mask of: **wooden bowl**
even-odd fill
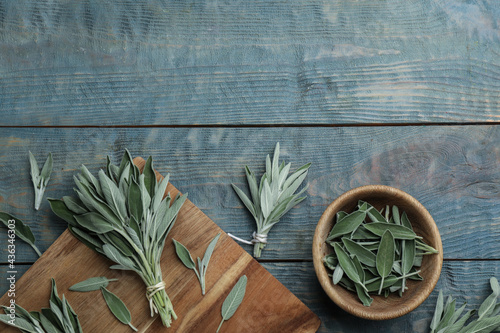
[[[322,287],[329,297],[342,309],[358,317],[373,320],[385,320],[399,317],[410,312],[420,305],[430,294],[438,281],[442,267],[443,255],[442,243],[438,229],[433,219],[425,207],[409,194],[392,187],[380,185],[369,185],[353,189],[343,194],[330,204],[322,215],[316,228],[313,243],[313,258],[316,274]],[[366,201],[379,210],[387,205],[397,205],[401,213],[406,212],[416,234],[423,237],[424,241],[435,248],[440,253],[423,256],[420,275],[425,279],[421,281],[407,281],[408,288],[401,298],[398,293],[391,293],[389,297],[371,295],[373,302],[370,307],[365,307],[358,298],[356,294],[338,285],[334,285],[328,274],[328,270],[323,263],[322,258],[334,250],[325,241],[334,224],[336,212],[341,211],[352,212],[356,207],[358,200]]]

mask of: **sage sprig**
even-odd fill
[[[212,240],[209,244],[202,259],[197,256],[198,270],[196,269],[196,265],[188,249],[182,244],[174,239],[173,240],[175,247],[177,255],[181,261],[187,268],[192,269],[195,273],[199,280],[202,291],[202,295],[205,295],[205,277],[208,265],[216,244],[220,236],[219,232]]]
[[[230,292],[224,301],[221,309],[222,319],[220,323],[216,332],[220,332],[219,331],[223,323],[231,318],[234,314],[242,302],[246,291],[247,277],[246,275],[242,275],[239,279]]]
[[[39,168],[36,159],[33,154],[29,150],[29,158],[31,170],[31,176],[34,188],[35,196],[35,209],[38,210],[40,206],[44,193],[51,175],[53,164],[52,154],[50,152],[41,170]]]
[[[39,256],[43,255],[35,244],[35,237],[31,230],[29,226],[25,224],[21,220],[14,216],[4,212],[0,212],[0,221],[8,228],[12,228],[13,225],[15,235],[28,244],[32,247]],[[14,223],[10,223],[9,221],[14,221]],[[9,239],[9,244],[12,244],[10,240]]]
[[[152,317],[155,312],[160,314],[163,325],[169,327],[173,319],[177,318],[171,302],[166,292],[160,265],[160,260],[167,235],[172,228],[187,195],[178,195],[174,198],[165,193],[169,179],[168,173],[161,181],[157,179],[153,166],[152,158],[148,157],[142,174],[134,163],[130,153],[126,150],[119,166],[112,164],[108,156],[106,169],[99,171],[96,178],[85,166],[81,166],[81,173],[74,177],[76,197],[64,196],[63,200],[48,199],[55,214],[67,221],[69,229],[76,238],[95,251],[105,256],[116,264],[111,266],[112,269],[130,270],[138,274],[146,285],[146,293]]]
[[[70,291],[83,292],[88,292],[93,291],[100,290],[101,287],[105,287],[104,288],[108,286],[110,281],[111,282],[118,281],[118,279],[110,279],[100,276],[102,277],[92,277],[88,279],[75,284],[70,287],[69,288]]]
[[[497,331],[500,327],[500,303],[497,303],[498,296],[500,295],[500,287],[497,279],[493,276],[489,282],[493,292],[483,301],[478,310],[470,310],[463,314],[466,305],[465,303],[458,309],[456,309],[456,300],[449,295],[445,304],[442,291],[439,292],[433,317],[430,325],[431,333],[473,333],[477,332],[486,333]],[[478,317],[470,320],[477,313]]]
[[[307,188],[307,186],[295,193],[306,177],[311,163],[306,164],[299,168],[287,178],[291,167],[291,163],[286,164],[283,162],[279,165],[279,153],[280,147],[279,142],[276,145],[272,162],[268,154],[266,158],[266,172],[262,175],[259,185],[257,185],[257,180],[254,173],[245,165],[245,171],[249,187],[251,200],[240,188],[233,184],[231,185],[245,206],[253,216],[256,222],[257,230],[254,234],[251,242],[245,241],[231,235],[230,236],[245,243],[254,244],[254,257],[260,258],[262,249],[267,245],[267,236],[272,227],[292,208],[306,198],[301,196]]]
[[[41,309],[41,312],[33,311],[29,312],[15,303],[11,306],[1,306],[5,314],[0,314],[0,321],[6,324],[17,328],[23,332],[42,333],[83,333],[77,314],[74,311],[65,297],[59,298],[57,291],[56,282],[52,278],[52,288],[49,301],[50,307]]]
[[[110,310],[117,319],[124,324],[129,326],[135,331],[139,331],[131,323],[131,316],[130,312],[122,300],[117,296],[108,290],[104,287],[100,287],[101,291],[107,305]]]
[[[391,292],[399,292],[400,296],[407,288],[406,282],[408,279],[415,280],[421,280],[419,267],[421,266],[423,255],[438,253],[435,249],[427,244],[414,231],[406,213],[400,212],[397,206],[387,207],[379,212],[370,204],[360,200],[355,210],[351,213],[339,212],[336,216],[336,221],[325,241],[333,247],[333,252],[323,258],[324,265],[332,271],[332,282],[356,293],[361,302],[366,306],[370,306],[373,300],[370,296],[371,293],[383,294],[387,297]]]

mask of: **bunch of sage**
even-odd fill
[[[138,330],[131,323],[131,316],[130,312],[123,301],[116,295],[114,294],[106,288],[110,282],[116,281],[119,279],[109,279],[105,277],[102,276],[98,277],[92,277],[88,279],[75,284],[68,289],[72,291],[83,292],[89,292],[93,291],[100,290],[107,305],[113,315],[121,322],[126,325],[129,325],[134,331]]]
[[[48,199],[55,214],[68,222],[68,227],[72,234],[86,245],[116,263],[109,268],[133,271],[139,275],[147,286],[146,293],[152,316],[155,312],[160,314],[163,325],[169,327],[173,319],[177,318],[170,300],[166,292],[160,265],[160,259],[167,235],[173,226],[179,211],[186,199],[186,195],[177,195],[174,199],[168,194],[164,197],[169,178],[169,174],[162,180],[158,180],[153,167],[152,157],[148,158],[142,173],[134,163],[130,153],[126,150],[119,166],[113,165],[108,156],[106,169],[98,171],[98,177],[93,176],[85,166],[81,166],[81,173],[74,177],[76,197],[65,196],[62,200]]]
[[[38,210],[40,206],[45,190],[51,175],[53,163],[52,155],[50,152],[46,161],[43,166],[41,172],[37,162],[33,154],[29,151],[29,158],[31,169],[31,176],[34,188],[35,196],[35,209]]]
[[[202,295],[205,295],[205,278],[208,265],[216,244],[220,236],[219,232],[212,240],[209,244],[202,259],[197,256],[198,269],[196,269],[196,265],[188,249],[182,244],[174,239],[173,240],[175,247],[177,255],[181,261],[187,268],[192,269],[195,273],[200,283],[202,291]]]
[[[466,306],[465,302],[460,308],[456,309],[456,300],[449,295],[445,303],[442,291],[440,291],[438,297],[434,314],[430,325],[431,333],[473,333],[477,332],[486,333],[497,331],[500,327],[500,303],[497,303],[498,296],[500,295],[500,287],[497,279],[493,276],[490,280],[490,285],[493,292],[484,300],[477,311],[473,310],[469,310],[463,314]],[[479,317],[469,321],[475,314],[476,312]]]
[[[6,314],[0,314],[0,321],[6,324],[17,328],[23,332],[38,333],[81,333],[83,332],[77,315],[71,307],[64,295],[61,300],[58,295],[56,284],[54,279],[52,279],[52,288],[49,302],[50,308],[42,308],[40,312],[36,311],[29,312],[14,302],[9,306],[1,306]]]
[[[385,212],[376,210],[372,205],[366,202],[359,201],[356,209],[351,214],[341,211],[337,213],[335,223],[326,240],[333,248],[333,252],[323,258],[324,265],[332,270],[332,282],[356,293],[363,305],[370,306],[373,300],[369,294],[374,293],[382,294],[387,297],[391,292],[399,292],[400,296],[407,288],[406,283],[407,279],[416,280],[423,280],[418,269],[421,265],[423,255],[438,253],[435,249],[424,242],[414,231],[406,213],[400,214],[398,206],[385,206]]]
[[[251,196],[252,200],[239,188],[232,183],[232,186],[242,202],[256,220],[257,231],[253,233],[253,238],[250,242],[228,234],[232,237],[242,242],[249,244],[254,244],[254,257],[260,258],[262,249],[267,245],[267,236],[272,227],[292,208],[307,197],[300,197],[305,191],[307,187],[305,187],[297,193],[295,193],[307,175],[311,163],[306,164],[298,169],[287,178],[291,167],[291,163],[286,164],[283,162],[279,165],[279,153],[280,147],[279,142],[276,145],[272,162],[268,154],[266,158],[266,171],[261,178],[258,186],[255,175],[254,175],[246,165],[245,170]]]

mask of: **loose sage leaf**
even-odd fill
[[[358,283],[362,285],[362,282],[360,277],[357,272],[357,269],[351,258],[349,256],[342,248],[338,243],[334,243],[334,249],[336,254],[339,261],[339,264],[342,268],[344,272],[354,283]]]
[[[0,212],[0,220],[8,229],[10,224],[8,220],[15,221],[14,225],[14,229],[15,235],[28,244],[34,249],[39,256],[43,255],[42,254],[35,244],[35,238],[32,232],[30,227],[26,225],[19,219],[9,214],[4,212]]]
[[[380,275],[382,279],[381,287],[379,290],[379,294],[381,293],[383,282],[385,277],[389,275],[392,269],[394,262],[395,246],[394,242],[394,238],[390,230],[386,230],[383,234],[380,243],[378,251],[376,257],[376,265],[377,271]]]
[[[118,320],[124,324],[129,325],[134,331],[138,331],[131,323],[131,316],[130,312],[126,306],[120,298],[108,290],[104,287],[101,287],[100,289],[108,307],[112,313]]]
[[[337,265],[334,270],[333,273],[332,280],[335,285],[339,283],[341,280],[344,274],[344,272],[341,266],[342,265]]]
[[[352,255],[356,255],[358,257],[359,261],[368,266],[375,267],[376,263],[376,255],[361,245],[360,245],[356,242],[344,237],[342,240],[343,243],[346,248]]]
[[[329,241],[341,236],[348,234],[355,230],[364,220],[366,216],[366,212],[357,210],[349,214],[339,221],[336,222],[326,240]]]
[[[196,265],[188,249],[182,244],[174,239],[172,239],[174,243],[177,255],[184,265],[188,268],[196,271]]]
[[[70,287],[69,288],[70,291],[85,292],[93,291],[98,290],[102,287],[107,287],[110,281],[111,282],[119,280],[117,279],[109,279],[105,277],[101,276],[102,277],[92,277],[88,279],[75,284]]]
[[[377,222],[369,223],[364,226],[371,232],[379,236],[382,236],[386,230],[389,230],[395,239],[406,239],[410,240],[414,239],[418,237],[413,231],[403,226],[394,224],[383,223]]]
[[[206,267],[207,268],[212,255],[215,248],[217,242],[220,236],[220,233],[218,233],[211,241],[208,246],[205,252],[204,256],[202,260],[203,271],[206,271]]]
[[[247,276],[243,274],[239,279],[230,292],[224,301],[222,307],[221,312],[222,316],[222,320],[217,330],[218,333],[223,323],[223,322],[229,320],[234,314],[242,302],[246,291],[247,280]]]
[[[361,284],[356,283],[355,286],[358,297],[362,302],[364,306],[368,307],[372,304],[373,300],[366,291]]]
[[[40,206],[42,199],[52,171],[53,161],[51,152],[49,154],[45,163],[40,173],[37,162],[35,158],[31,152],[29,152],[29,157],[31,170],[31,174],[35,195],[35,209],[38,210]]]

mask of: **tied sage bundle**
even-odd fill
[[[173,226],[179,211],[186,199],[186,195],[177,195],[174,199],[168,194],[164,197],[169,178],[169,174],[162,180],[157,180],[151,157],[147,160],[142,174],[133,162],[130,153],[126,150],[119,166],[111,164],[109,159],[105,170],[100,170],[97,178],[91,174],[85,166],[81,166],[81,173],[74,177],[76,198],[67,196],[62,200],[48,199],[55,214],[69,223],[68,227],[74,236],[90,248],[112,260],[116,265],[111,266],[112,269],[131,270],[137,273],[147,286],[146,293],[152,316],[154,312],[159,313],[164,326],[169,327],[173,319],[177,318],[170,300],[165,290],[160,264],[160,259],[167,235]]]
[[[297,193],[295,193],[307,175],[311,163],[306,164],[299,168],[287,178],[292,163],[285,164],[284,161],[279,165],[279,154],[280,146],[277,142],[275,149],[272,163],[269,154],[266,158],[266,171],[260,179],[259,186],[255,176],[246,165],[245,170],[252,200],[240,189],[236,185],[232,184],[233,188],[245,206],[253,216],[256,222],[257,227],[257,231],[253,233],[253,238],[251,242],[246,241],[232,235],[228,234],[232,237],[246,244],[254,244],[254,257],[260,258],[262,249],[267,245],[267,236],[270,230],[281,218],[285,214],[292,208],[306,198],[301,196],[308,187],[305,187]]]

